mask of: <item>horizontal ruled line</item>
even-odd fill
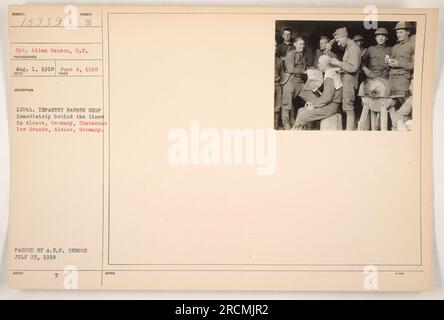
[[[8,42],[11,44],[102,44],[102,42]]]
[[[80,26],[70,27],[66,27],[62,25],[58,26],[25,26],[17,25],[15,26],[8,26],[11,28],[64,28],[68,30],[73,30],[76,28],[100,28],[103,27],[99,25],[97,26]]]
[[[206,270],[204,269],[182,269],[178,270],[168,269],[136,270],[120,269],[121,270],[112,269],[99,269],[95,270],[75,270],[81,272],[102,272],[100,271],[109,272],[160,272],[182,272],[186,271],[199,272],[253,272],[358,272],[362,273],[364,270],[340,270],[336,269],[332,270],[278,270],[262,269],[264,270],[256,269],[251,270],[243,269],[238,269],[234,270],[226,269],[221,269],[217,270],[211,269]],[[17,269],[13,270],[10,270],[10,272],[62,272],[65,270],[22,270]],[[401,272],[405,273],[410,272],[424,272],[424,270],[378,270],[378,272]]]
[[[27,75],[22,76],[18,75],[11,75],[11,77],[20,78],[24,77],[39,78],[51,78],[55,77],[60,78],[79,77],[104,77],[101,75],[53,75],[43,76],[33,75],[35,76]]]
[[[35,60],[42,61],[102,61],[103,59],[104,58],[90,59],[85,59],[67,58],[63,58],[45,59],[27,58],[10,58],[10,60],[14,60],[14,61],[18,60],[19,61],[37,61]]]

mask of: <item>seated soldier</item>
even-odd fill
[[[412,84],[410,84],[409,91],[409,95],[401,107],[396,110],[393,107],[390,112],[393,129],[400,131],[405,131],[411,129],[412,117]]]
[[[318,66],[319,70],[324,73],[323,90],[319,97],[312,92],[301,92],[301,93],[307,101],[304,107],[299,109],[293,129],[302,129],[311,122],[321,120],[329,117],[337,113],[342,99],[342,83],[340,74],[338,73],[339,69],[334,67],[329,64],[330,57],[326,55],[322,55],[319,59]]]

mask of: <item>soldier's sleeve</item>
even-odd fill
[[[367,64],[369,61],[369,56],[370,56],[369,52],[371,49],[371,47],[370,47],[365,50],[364,51],[362,57],[362,61],[361,66],[367,66]]]
[[[404,116],[409,116],[412,112],[412,98],[411,95],[397,111],[400,114]]]
[[[280,80],[281,72],[281,65],[282,61],[279,57],[275,57],[275,73],[274,77],[276,82],[278,82]]]
[[[344,61],[340,62],[340,67],[345,71],[349,73],[355,73],[359,70],[361,62],[361,51],[358,46],[352,46],[349,48],[349,52],[347,61]]]
[[[329,78],[326,78],[324,82],[324,91],[323,89],[322,95],[313,102],[313,106],[316,108],[320,108],[325,106],[329,104],[333,99],[335,91],[334,83],[333,79]]]
[[[305,55],[298,54],[295,58],[295,73],[297,74],[301,74],[305,72],[307,64]]]
[[[276,49],[277,53],[278,56],[281,57],[285,57],[285,51],[282,45],[282,43],[278,44]]]
[[[399,64],[402,69],[409,71],[413,71],[414,67],[414,56],[413,54],[410,60],[411,61],[401,63],[401,61]]]
[[[395,54],[396,49],[396,45],[395,45],[391,48],[390,52],[389,56],[391,57],[389,58],[393,58]]]
[[[394,47],[386,47],[385,53],[385,57],[387,54],[390,58],[392,55],[392,48]]]
[[[399,64],[400,68],[401,68],[408,71],[413,71],[414,65],[414,46],[411,46],[410,51],[411,57],[410,61],[405,62],[401,62],[400,60]]]
[[[286,72],[291,73],[296,73],[295,63],[295,59],[294,52],[292,51],[288,51],[285,57],[285,68]]]

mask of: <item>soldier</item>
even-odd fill
[[[414,41],[409,41],[413,27],[411,23],[401,21],[396,24],[395,28],[398,42],[392,49],[390,58],[386,59],[390,68],[389,75],[389,83],[394,94],[401,94],[407,96],[413,72],[414,62]],[[405,99],[401,99],[403,103]]]
[[[284,66],[285,64],[285,71],[281,82],[283,85],[282,110],[281,116],[283,125],[285,130],[290,130],[294,122],[294,118],[295,106],[293,105],[293,101],[301,90],[304,84],[303,78],[306,67],[306,61],[303,53],[305,46],[305,42],[303,38],[299,37],[295,39],[294,44],[295,48],[289,51],[285,57]]]
[[[353,40],[358,46],[361,50],[362,51],[364,51],[364,39],[362,35],[355,35],[353,38]]]
[[[355,101],[356,91],[358,87],[358,73],[361,61],[361,51],[354,41],[348,37],[347,29],[345,27],[336,30],[334,33],[335,41],[341,46],[345,48],[345,50],[342,61],[341,61],[336,58],[330,58],[330,64],[340,67],[342,72],[342,82],[343,86],[342,99],[342,108],[346,115],[346,130],[354,130],[355,120],[354,103]]]
[[[339,106],[342,100],[342,85],[341,76],[337,73],[338,69],[333,68],[329,63],[330,56],[326,55],[322,55],[319,59],[318,67],[320,71],[324,73],[323,92],[318,98],[313,94],[311,99],[305,104],[304,108],[299,108],[294,128],[297,129],[301,129],[306,125],[313,121],[321,120],[329,117],[338,112]]]
[[[410,130],[410,126],[412,122],[412,116],[411,118],[412,110],[412,96],[409,96],[398,110],[394,111],[390,111],[392,112],[390,114],[393,126],[395,128],[399,131],[403,131]]]
[[[294,49],[294,45],[291,41],[292,33],[291,29],[285,28],[282,31],[281,36],[283,40],[283,42],[279,43],[276,48],[277,54],[278,57],[285,58],[286,55],[288,51]]]
[[[406,126],[407,123],[411,124],[412,114],[412,84],[410,84],[409,89],[409,96],[404,102],[401,107],[396,110],[393,107],[390,111],[390,115],[393,127],[394,128],[400,131],[404,131],[408,129]]]
[[[378,28],[375,33],[375,37],[377,44],[369,47],[366,51],[363,56],[362,70],[368,78],[376,78],[380,77],[388,79],[389,68],[384,58],[388,55],[390,56],[392,48],[389,46],[385,46],[388,38],[388,33],[387,29],[383,28]]]
[[[284,68],[284,63],[283,59],[278,56],[277,50],[276,49],[275,56],[275,76],[274,81],[275,79],[274,94],[274,127],[277,131],[279,125],[280,114],[282,110],[282,86],[280,82],[283,74]]]
[[[319,47],[320,48],[316,49],[316,53],[314,61],[314,67],[316,68],[318,65],[319,61],[319,57],[322,55],[327,55],[331,57],[338,57],[335,53],[331,51],[332,47],[331,43],[329,38],[325,36],[321,36],[319,42]]]
[[[362,84],[366,79],[366,77],[362,69],[364,55],[368,52],[366,48],[364,48],[364,38],[362,35],[358,34],[353,37],[353,41],[357,44],[361,51],[360,71],[359,69],[358,73],[358,88],[360,88]],[[357,101],[355,101],[355,110],[359,108],[358,114],[362,105]]]

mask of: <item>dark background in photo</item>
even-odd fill
[[[333,34],[337,28],[346,27],[350,38],[352,38],[356,35],[362,35],[364,39],[364,47],[366,48],[376,44],[374,32],[375,33],[376,29],[365,29],[363,21],[302,21],[278,20],[276,23],[276,37],[277,43],[281,43],[283,41],[281,35],[282,30],[287,28],[292,30],[292,38],[301,37],[305,38],[306,46],[305,53],[308,65],[313,67],[316,50],[319,48],[319,41],[321,36],[326,36],[330,39],[333,39]],[[390,21],[382,21],[377,23],[377,28],[383,27],[387,29],[389,33],[387,44],[389,46],[395,45],[397,41],[396,33],[394,29],[395,26],[398,21],[388,22]],[[331,50],[340,57],[343,55],[344,50],[335,43]],[[412,30],[412,34],[416,34],[416,23],[412,22],[415,28]]]

